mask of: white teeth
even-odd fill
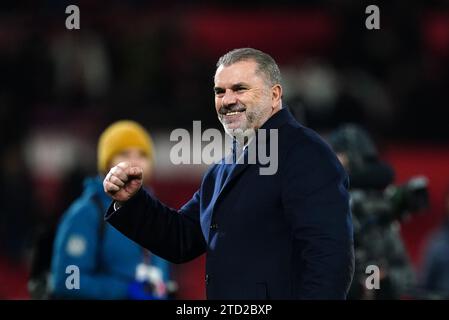
[[[230,115],[235,115],[241,112],[232,112],[225,114],[229,116]]]

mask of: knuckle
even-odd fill
[[[115,184],[111,182],[108,182],[108,187],[111,188],[115,188]]]
[[[121,162],[115,167],[121,168],[123,169],[128,167],[129,166],[128,162]]]

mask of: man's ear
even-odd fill
[[[282,86],[279,84],[277,84],[272,87],[272,107],[273,109],[277,108],[280,104],[280,103],[282,96]]]

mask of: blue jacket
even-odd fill
[[[104,210],[109,206],[111,199],[104,193],[101,177],[86,179],[84,192],[70,207],[63,215],[59,224],[54,244],[51,268],[51,280],[53,295],[59,298],[104,299],[128,299],[128,290],[130,285],[135,279],[137,265],[143,262],[144,258],[143,250],[139,245],[127,238],[108,224],[104,224],[103,237],[99,235],[104,214],[100,212],[98,206],[94,203],[93,196],[97,194],[103,205]],[[66,268],[70,265],[78,266],[80,273],[80,289],[67,290],[65,283],[70,274],[66,274]],[[151,264],[161,269],[165,281],[168,281],[168,262],[154,255],[150,255]]]
[[[279,168],[274,175],[259,175],[260,164],[237,164],[231,173],[227,173],[226,164],[214,164],[204,176],[200,189],[194,194],[193,198],[178,211],[169,208],[141,189],[137,194],[116,211],[110,206],[105,219],[123,233],[167,260],[177,263],[188,261],[206,252],[206,290],[208,299],[345,299],[352,278],[354,266],[353,234],[348,191],[348,177],[335,155],[324,141],[313,131],[300,125],[287,109],[283,109],[267,120],[262,129],[278,129],[278,150]]]

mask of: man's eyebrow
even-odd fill
[[[232,85],[231,89],[234,90],[239,89],[243,87],[247,88],[248,86],[249,88],[249,85],[243,82],[238,82],[240,83],[237,83],[233,85]]]
[[[237,88],[245,87],[245,88],[249,87],[249,84],[248,84],[244,82],[240,82],[233,84],[231,87],[232,90],[239,89]],[[224,88],[220,87],[214,87],[214,91],[221,90],[225,90]]]
[[[248,88],[249,86],[248,84],[243,82],[238,82],[240,83],[233,84],[231,87],[231,89],[234,91],[243,88]],[[225,90],[224,88],[215,86],[213,90],[217,93],[218,92],[224,92]]]

